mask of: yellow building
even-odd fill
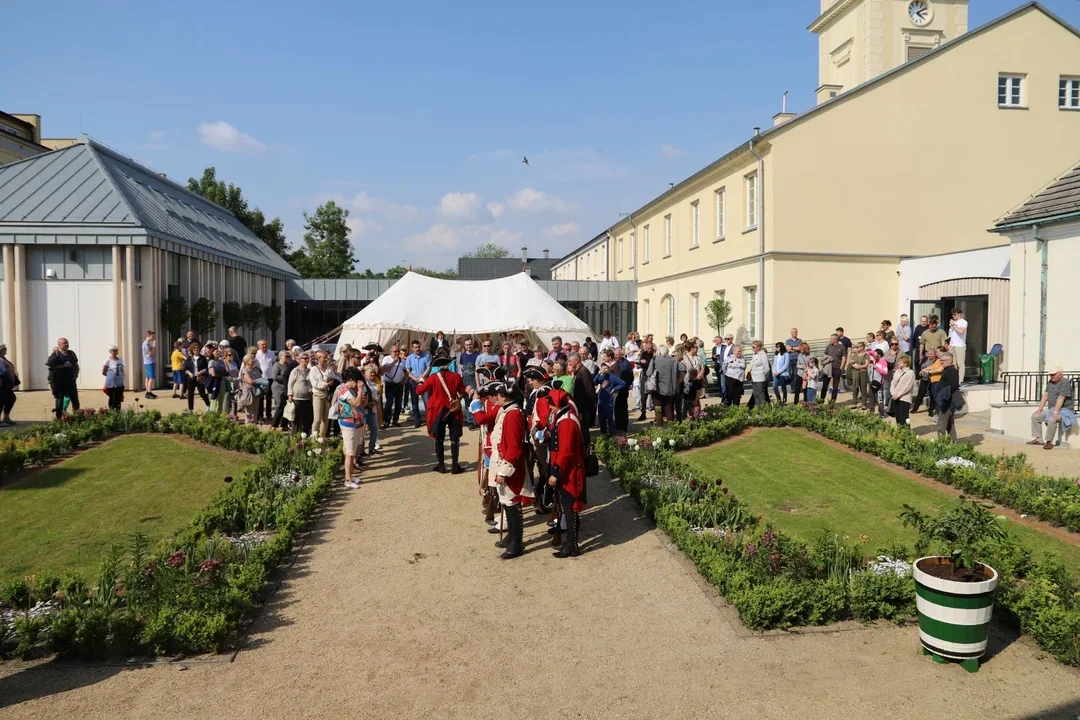
[[[630,214],[582,248],[608,257],[607,280],[636,280],[640,332],[712,336],[704,311],[707,301],[721,295],[733,304],[733,331],[742,339],[781,340],[794,325],[804,338],[825,338],[840,323],[854,334],[877,328],[882,318],[896,319],[900,261],[905,258],[947,254],[1004,244],[984,229],[1017,201],[1080,157],[1080,89],[1080,34],[1034,1],[973,31],[966,32],[966,0],[834,0],[809,27],[820,36],[820,105],[800,115],[778,113],[774,125]],[[567,279],[578,258],[575,251],[553,269],[556,279]],[[953,277],[967,276],[958,262]]]
[[[0,166],[14,162],[55,149],[74,144],[75,139],[41,138],[41,116],[34,114],[11,114],[0,112]]]

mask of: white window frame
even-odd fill
[[[692,319],[693,337],[700,337],[700,297],[699,293],[691,293],[691,305]]]
[[[746,315],[747,329],[752,339],[759,339],[756,333],[757,315],[757,286],[747,286],[745,289],[746,303]]]
[[[752,230],[757,228],[758,220],[757,216],[758,212],[758,179],[757,172],[755,171],[745,176],[746,202],[746,230]]]
[[[651,252],[651,234],[650,225],[647,224],[643,226],[643,264],[647,264],[650,262]]]
[[[620,274],[623,270],[623,259],[624,261],[623,252],[623,239],[619,238],[617,242],[617,253],[618,271]]]
[[[672,214],[664,215],[664,257],[666,258],[671,256],[672,252]]]
[[[700,239],[700,212],[699,201],[696,200],[691,203],[691,217],[692,239],[691,248],[695,248],[699,247]]]
[[[1026,75],[1014,73],[998,73],[997,99],[999,108],[1018,108],[1022,109],[1027,107],[1026,88]],[[1002,84],[1004,80],[1005,102],[1002,102]]]
[[[643,323],[645,330],[645,334],[649,333],[651,328],[650,305],[649,299],[645,299],[642,301],[643,305]]]
[[[631,252],[630,261],[630,270],[634,269],[637,260],[636,231],[637,230],[631,230],[630,237],[629,235]]]
[[[716,238],[713,242],[719,242],[725,239],[726,230],[725,226],[726,222],[726,187],[722,187],[715,191],[716,213]]]
[[[669,294],[662,297],[662,304],[666,303],[665,321],[666,335],[675,336],[676,314],[675,300],[674,296]]]
[[[1059,79],[1059,110],[1080,110],[1080,77],[1076,76],[1068,76],[1062,75]]]

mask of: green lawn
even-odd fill
[[[916,537],[913,529],[903,527],[897,516],[905,502],[921,510],[934,510],[941,504],[954,501],[954,495],[922,484],[901,473],[881,466],[856,454],[799,432],[780,429],[759,429],[743,437],[731,439],[684,455],[689,462],[708,477],[720,477],[733,493],[781,530],[800,538],[809,539],[822,528],[854,539],[866,533],[869,551],[899,539],[911,545]],[[1080,549],[1042,532],[1009,522],[1008,526],[1025,545],[1037,552],[1056,551],[1073,573],[1080,574]]]
[[[128,544],[131,535],[140,533],[150,537],[151,545],[182,528],[222,488],[225,475],[234,475],[256,460],[163,436],[143,435],[120,437],[0,489],[0,581],[48,571],[60,574],[68,570],[83,573],[88,579],[96,573],[100,561],[112,543]]]

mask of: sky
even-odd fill
[[[816,17],[820,0],[664,1],[430,2],[195,0],[179,3],[53,1],[6,3],[0,11],[4,40],[0,48],[0,110],[41,115],[45,137],[72,137],[85,133],[181,183],[212,165],[270,217],[281,216],[291,243],[303,242],[303,213],[332,198],[347,208],[358,270],[410,265],[441,269],[454,266],[459,255],[489,241],[518,253],[563,255],[749,138],[754,126],[769,127],[786,90],[791,111],[812,109],[817,81],[817,40],[805,27]],[[1019,0],[969,0],[971,29],[1023,4]],[[1080,1],[1046,0],[1044,6],[1080,27]]]

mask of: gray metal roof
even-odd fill
[[[1013,226],[1033,224],[1051,219],[1062,219],[1066,217],[1080,214],[1080,164],[1072,169],[995,223],[995,229],[1002,229]]]
[[[295,277],[299,274],[227,210],[85,136],[74,145],[0,167],[0,227],[54,226],[125,226],[144,229],[149,235],[195,247],[213,254],[241,261],[277,274]]]
[[[387,290],[397,280],[345,279],[294,279],[285,283],[287,300],[311,301],[372,301]],[[637,298],[637,290],[635,281],[541,281],[536,283],[559,302],[634,302]]]
[[[458,261],[458,280],[488,280],[511,276],[522,271],[522,263],[520,258],[474,258],[460,257]],[[530,276],[535,280],[550,280],[553,266],[558,263],[559,258],[527,258],[526,267],[530,272]]]

